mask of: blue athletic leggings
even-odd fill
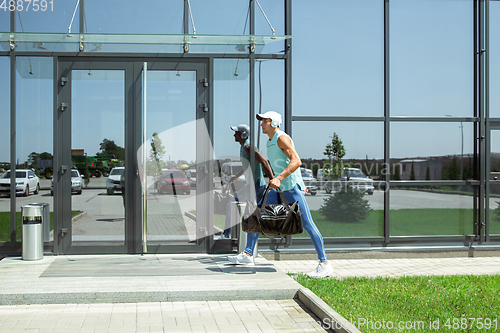
[[[310,211],[304,196],[304,191],[300,190],[296,184],[293,189],[288,191],[283,191],[288,202],[298,201],[302,216],[303,228],[306,230],[310,237],[317,253],[320,262],[326,262],[327,260],[322,236],[320,232],[317,228],[311,216]],[[247,253],[253,255],[253,250],[260,235],[257,233],[247,233],[247,241],[245,251]],[[274,204],[278,203],[277,198],[277,191],[271,190],[268,195],[267,202],[269,204]]]

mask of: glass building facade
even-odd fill
[[[14,187],[5,186],[0,196],[1,240],[5,246],[19,246],[21,239],[21,207],[30,203],[48,202],[51,213],[50,235],[45,241],[46,250],[56,253],[230,252],[239,246],[237,226],[228,241],[216,240],[231,210],[216,208],[225,192],[225,165],[239,163],[239,146],[230,127],[248,123],[251,129],[249,140],[266,156],[266,136],[262,134],[255,115],[272,109],[284,115],[282,129],[291,135],[304,166],[317,178],[306,182],[318,191],[306,197],[314,219],[323,236],[328,250],[388,249],[463,249],[469,247],[500,247],[500,97],[494,93],[500,86],[500,0],[404,0],[320,1],[222,0],[208,3],[200,0],[152,1],[42,1],[38,3],[19,1],[0,9],[0,115],[3,120],[0,135],[0,171],[34,169],[39,178],[40,192],[14,195]],[[319,178],[318,170],[325,168],[325,148],[337,134],[346,150],[342,160],[371,179],[342,182]],[[368,184],[374,189],[365,191],[344,218],[327,217],[322,209],[344,184],[359,189]],[[315,251],[306,233],[280,240],[260,238],[261,250]],[[82,194],[74,190],[70,169],[77,169],[85,176]],[[364,205],[367,213],[357,220],[359,206]],[[5,181],[22,183],[9,173]]]

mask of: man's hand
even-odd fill
[[[274,178],[269,181],[269,183],[270,187],[274,189],[276,189],[280,186],[281,182],[278,178]]]

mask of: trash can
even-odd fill
[[[26,205],[21,208],[22,220],[22,260],[38,260],[43,259],[43,234],[42,227],[43,207],[39,205]]]
[[[42,217],[43,241],[44,242],[49,242],[50,240],[50,214],[49,203],[32,203],[28,205],[36,206],[40,206],[43,208]]]

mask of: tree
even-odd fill
[[[125,149],[117,145],[113,140],[109,140],[105,138],[100,144],[100,152],[96,153],[96,155],[114,155],[116,159],[121,160],[125,160]]]
[[[350,167],[350,164],[343,164],[342,159],[346,153],[345,148],[340,139],[338,135],[334,131],[331,143],[327,144],[325,150],[323,154],[327,156],[327,160],[325,162],[323,167],[325,175],[332,179],[338,179],[341,175],[344,168]]]
[[[413,161],[411,165],[410,180],[414,180],[416,179],[415,176],[414,168],[414,164]]]

